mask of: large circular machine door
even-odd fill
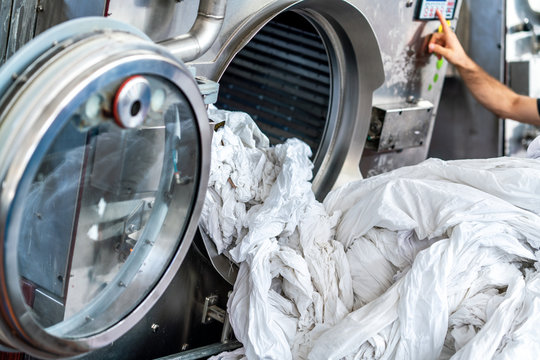
[[[0,340],[4,348],[17,349],[43,359],[74,356],[107,345],[125,333],[149,310],[167,286],[184,258],[195,230],[206,188],[209,168],[210,132],[205,107],[196,83],[189,72],[175,58],[137,31],[119,23],[101,18],[88,18],[65,23],[37,37],[6,63],[0,72],[0,158],[1,200],[0,221],[2,246],[0,250]]]

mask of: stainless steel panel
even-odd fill
[[[78,0],[48,0],[46,1],[39,1],[37,16],[35,33],[36,35],[55,25],[59,24],[65,21],[85,16],[103,16],[105,10],[106,0],[86,0],[82,1]]]
[[[515,61],[509,62],[508,67],[508,80],[507,82],[508,86],[518,93],[525,94],[529,94],[530,90],[531,70],[532,65],[530,61],[520,60],[522,61]],[[534,84],[535,79],[532,78]]]
[[[38,0],[14,0],[11,15],[9,36],[6,53],[6,60],[28,41],[34,37]]]
[[[2,0],[0,3],[0,65],[4,63],[7,49],[8,39],[10,26],[12,3],[14,2],[11,0]]]
[[[168,0],[110,0],[108,11],[108,17],[129,23],[146,33],[153,41],[162,41],[189,31],[196,18],[199,0],[184,0],[180,1]]]
[[[498,118],[476,101],[454,69],[450,66],[441,97],[440,105],[438,109],[429,156],[445,159],[480,158],[496,157],[502,154],[501,132]],[[472,59],[484,68],[486,72],[500,81],[504,81],[504,35],[505,27],[504,18],[505,0],[464,0],[456,32],[466,50]]]
[[[372,117],[368,139],[366,146],[377,151],[402,150],[406,148],[421,146],[425,143],[428,135],[433,106],[429,101],[421,101],[415,104],[404,104],[375,106],[373,110]]]
[[[64,317],[64,310],[65,312],[64,304],[54,297],[39,289],[36,289],[35,293],[35,297],[33,303],[33,307],[38,313],[45,314],[40,318],[44,326],[51,326],[61,321]]]
[[[374,19],[384,18],[384,21],[374,21],[374,28],[381,44],[382,55],[385,71],[386,80],[382,87],[375,92],[373,102],[374,106],[403,102],[407,99],[419,99],[426,100],[432,103],[434,107],[430,120],[425,143],[421,146],[410,148],[397,152],[380,153],[367,149],[362,156],[361,167],[364,176],[370,176],[382,173],[399,167],[419,163],[427,157],[435,117],[438,107],[447,66],[446,62],[437,65],[437,58],[426,53],[426,43],[430,34],[437,30],[439,26],[439,21],[413,22],[414,13],[416,2],[407,8],[407,1],[387,3],[379,1],[371,5],[370,17]],[[454,28],[460,16],[460,8],[457,8],[455,18],[451,23]],[[394,11],[387,11],[390,6]]]

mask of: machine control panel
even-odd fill
[[[444,15],[445,19],[450,20],[454,19],[455,11],[457,7],[457,0],[422,0],[418,2],[415,19],[418,20],[432,20],[437,19],[436,10],[440,10],[443,15]]]

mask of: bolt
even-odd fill
[[[411,7],[413,5],[414,1],[412,0],[408,0],[406,3],[406,7]]]
[[[155,323],[151,325],[151,329],[153,333],[157,333],[159,329],[159,325]]]
[[[44,10],[44,9],[43,5],[40,4],[36,6],[37,13],[38,12],[43,12]]]

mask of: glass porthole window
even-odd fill
[[[180,265],[196,228],[207,181],[209,164],[209,127],[204,104],[195,81],[182,64],[136,31],[110,20],[89,18],[62,25],[64,31],[52,30],[35,39],[0,72],[1,105],[0,122],[1,231],[3,244],[0,256],[2,299],[0,338],[4,346],[17,349],[39,357],[72,356],[104,346],[118,338],[139,320],[158,298]],[[13,77],[13,62],[18,60],[19,68]]]

